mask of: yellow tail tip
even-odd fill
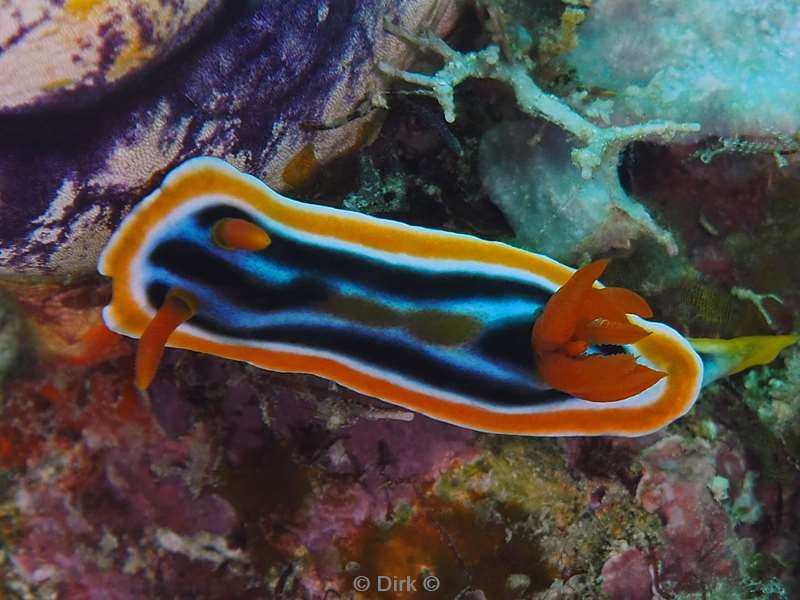
[[[706,370],[704,385],[721,377],[739,372],[751,367],[770,363],[786,348],[798,342],[800,335],[775,335],[773,336],[748,336],[731,339],[697,338],[689,338],[690,343],[703,359]]]

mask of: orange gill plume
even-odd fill
[[[592,285],[602,274],[608,264],[609,260],[598,260],[579,269],[548,301],[533,327],[532,340],[540,376],[548,386],[582,399],[595,402],[608,402],[621,400],[642,392],[664,377],[666,373],[638,364],[632,355],[623,353],[613,355],[585,354],[591,344],[632,344],[649,335],[646,330],[628,321],[627,313],[647,318],[653,315],[646,301],[636,293],[623,288],[596,288]]]

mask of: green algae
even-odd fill
[[[745,475],[741,490],[736,498],[730,498],[730,480],[717,474],[708,482],[707,486],[716,502],[725,508],[734,527],[743,523],[753,525],[763,517],[763,506],[755,495],[755,487],[758,477],[754,471],[748,471]]]
[[[22,350],[22,323],[10,298],[0,290],[0,387],[7,376],[18,363]]]
[[[548,570],[556,576],[581,574],[590,581],[595,593],[599,593],[599,570],[611,552],[634,546],[650,546],[657,543],[662,527],[657,516],[646,512],[623,484],[615,480],[600,477],[586,478],[573,476],[565,463],[562,450],[557,441],[525,438],[498,437],[488,438],[481,459],[449,472],[437,483],[436,492],[441,498],[468,503],[491,519],[502,521],[510,531],[529,536],[542,548]]]
[[[733,296],[720,286],[703,281],[691,281],[667,290],[660,299],[660,302],[672,307],[671,319],[684,324],[693,337],[702,337],[707,336],[729,338],[770,332],[756,306],[751,303]]]
[[[780,579],[766,575],[770,567],[768,558],[764,555],[755,551],[751,540],[743,538],[733,547],[739,567],[740,577],[729,580],[720,580],[698,592],[683,592],[675,595],[673,600],[788,600],[790,594]]]
[[[10,480],[10,475],[0,469],[0,599],[5,598],[4,592],[16,594],[10,597],[29,598],[33,597],[28,587],[15,577],[15,572],[12,565],[11,554],[20,534],[22,518],[18,506],[9,498],[12,487]]]
[[[343,201],[344,208],[372,215],[389,214],[408,210],[408,176],[397,172],[384,176],[379,172],[370,156],[366,153],[361,153],[359,157],[360,173],[360,185],[358,190],[347,195]]]
[[[767,580],[759,580],[746,576],[734,582],[719,582],[712,588],[696,593],[683,593],[675,595],[673,600],[788,600],[789,596],[781,581],[775,578],[771,578]]]
[[[745,404],[758,418],[759,422],[777,438],[790,456],[796,461],[800,461],[800,350],[795,347],[785,354],[785,364],[784,368],[769,366],[753,369],[746,374],[744,380],[744,392],[742,397]]]
[[[476,508],[426,493],[414,506],[407,505],[385,525],[369,524],[355,538],[340,541],[340,552],[347,559],[349,576],[365,578],[375,586],[380,576],[390,581],[402,582],[409,578],[416,583],[416,592],[393,588],[380,593],[383,598],[424,599],[432,596],[422,587],[426,577],[435,576],[438,586],[435,597],[466,598],[473,590],[479,590],[488,598],[528,598],[530,594],[547,589],[553,579],[544,562],[544,553],[533,536],[509,530],[504,520],[493,518]]]

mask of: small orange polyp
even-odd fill
[[[232,218],[225,218],[216,223],[212,231],[213,241],[222,248],[233,250],[254,251],[259,251],[269,246],[271,242],[269,235],[260,227],[244,219]]]

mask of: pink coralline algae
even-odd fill
[[[647,597],[645,590],[664,581],[680,591],[697,591],[716,580],[733,576],[737,573],[736,560],[732,545],[733,527],[724,507],[712,496],[708,485],[717,473],[717,456],[722,450],[705,447],[701,442],[696,445],[688,444],[681,438],[673,436],[664,439],[645,451],[642,458],[644,473],[638,485],[637,497],[646,511],[657,513],[664,524],[663,539],[664,549],[657,552],[659,564],[653,568],[651,578],[632,578],[625,586],[614,576],[604,583],[604,588],[614,599]],[[635,572],[641,571],[644,553],[628,552],[604,567],[611,575],[621,568],[620,563],[629,560]],[[729,456],[724,461],[735,459]]]
[[[341,567],[341,556],[336,544],[338,540],[355,536],[364,526],[384,526],[390,523],[396,511],[404,505],[414,505],[420,500],[445,469],[452,467],[454,463],[468,461],[477,456],[477,449],[474,443],[477,436],[474,432],[441,424],[424,417],[415,417],[411,423],[386,421],[378,422],[363,421],[340,431],[343,436],[341,446],[332,446],[328,457],[337,473],[359,481],[356,485],[347,484],[344,489],[340,481],[329,484],[320,496],[318,502],[309,508],[303,520],[304,526],[299,533],[302,544],[318,557],[321,573],[331,578]]]
[[[4,501],[13,499],[14,511],[8,558],[0,584],[20,592],[54,594],[63,599],[157,597],[162,586],[181,594],[206,579],[210,590],[239,590],[242,598],[264,597],[249,594],[240,576],[223,570],[212,577],[207,566],[214,558],[237,564],[238,554],[225,540],[236,527],[237,517],[231,505],[208,485],[212,467],[208,436],[201,427],[178,440],[166,437],[131,382],[131,346],[109,333],[102,337],[97,335],[98,308],[91,307],[92,291],[83,286],[59,293],[29,293],[23,308],[34,346],[41,353],[40,358],[4,388],[2,425],[0,429],[0,467],[16,475],[14,483],[4,490]],[[185,554],[175,550],[175,538],[190,548],[193,542],[219,545],[203,559],[184,564]],[[46,313],[51,325],[46,330],[36,323]]]
[[[663,526],[660,532],[652,532],[643,540],[611,553],[602,566],[602,590],[613,600],[646,600],[674,597],[678,594],[705,594],[717,598],[762,596],[741,595],[752,588],[767,587],[774,592],[764,592],[763,598],[781,598],[784,591],[777,579],[759,582],[754,580],[748,570],[759,564],[789,565],[797,560],[797,554],[789,533],[795,526],[779,506],[794,497],[793,493],[784,494],[772,482],[753,488],[754,474],[743,450],[734,442],[709,442],[672,435],[664,437],[641,452],[640,459],[643,471],[636,490],[636,499],[646,511],[657,514]],[[771,572],[778,575],[782,572],[779,568]]]
[[[350,590],[350,579],[342,578],[349,555],[343,555],[338,543],[361,538],[364,530],[386,525],[405,506],[418,505],[444,470],[476,457],[476,433],[420,417],[385,420],[393,412],[384,406],[311,377],[265,374],[227,361],[171,350],[149,396],[139,394],[133,386],[133,345],[102,328],[98,307],[108,290],[83,283],[74,287],[26,286],[16,302],[39,357],[5,386],[0,434],[0,464],[15,477],[5,496],[13,525],[0,534],[8,552],[0,585],[39,594],[50,593],[67,600],[152,598],[202,592],[209,598],[315,597],[330,589]],[[305,564],[296,563],[296,556],[306,556]]]
[[[614,600],[650,600],[654,597],[652,593],[653,579],[653,562],[645,551],[637,548],[633,548],[612,557],[604,565],[602,570],[603,586],[603,591]]]
[[[109,592],[127,590],[126,597],[136,597],[153,589],[143,563],[137,568],[135,554],[158,547],[158,529],[167,529],[181,536],[192,536],[204,531],[218,537],[228,535],[235,525],[235,514],[229,504],[215,494],[204,493],[195,498],[183,479],[191,462],[191,440],[170,443],[129,426],[104,442],[91,439],[97,432],[88,427],[83,431],[84,440],[63,451],[55,467],[57,474],[41,480],[24,478],[19,493],[19,513],[25,524],[13,557],[18,576],[28,584],[59,590],[66,597],[78,598],[84,592],[98,598]],[[162,478],[153,472],[159,468],[175,472]],[[86,447],[92,444],[110,444],[117,447]]]

